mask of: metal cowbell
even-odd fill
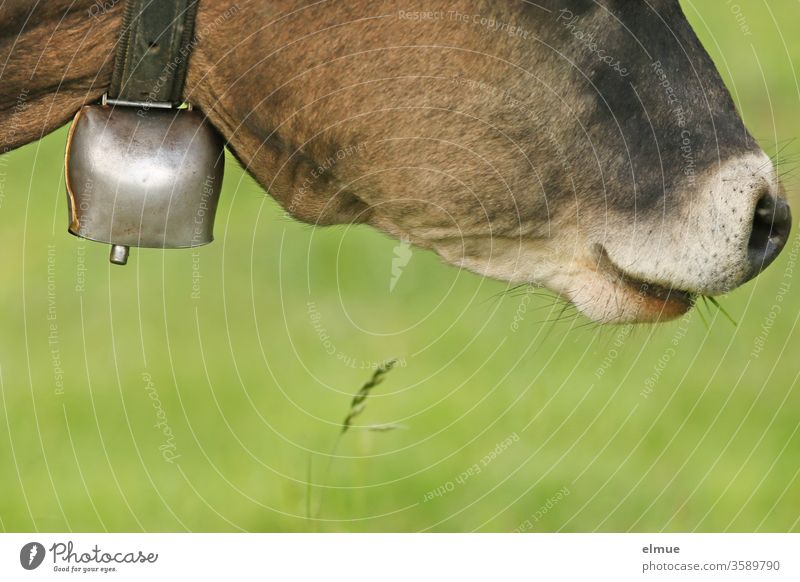
[[[213,225],[224,172],[224,145],[220,136],[199,112],[187,109],[145,108],[104,104],[84,106],[76,115],[69,132],[65,156],[66,178],[69,212],[69,232],[83,238],[112,245],[110,261],[117,264],[126,264],[129,247],[182,248],[201,246],[213,241]]]

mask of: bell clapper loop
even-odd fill
[[[108,97],[107,93],[104,93],[101,99],[101,106],[112,106],[133,107],[141,109],[145,111],[152,108],[157,109],[175,109],[174,104],[169,102],[151,101],[126,100],[124,99],[112,99]]]

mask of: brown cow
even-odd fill
[[[574,303],[585,315],[600,322],[657,321],[685,313],[697,294],[725,294],[759,273],[784,247],[792,221],[773,165],[746,130],[712,62],[688,24],[677,0],[396,1],[201,0],[195,48],[189,62],[185,99],[204,112],[248,171],[296,218],[315,224],[362,222],[437,252],[448,262],[507,281],[542,284]],[[12,0],[1,5],[0,143],[6,150],[39,138],[68,121],[81,105],[98,100],[109,86],[123,0]]]

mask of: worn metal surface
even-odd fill
[[[199,112],[185,110],[166,110],[93,105],[83,107],[75,117],[67,140],[66,163],[66,179],[70,217],[69,232],[84,238],[117,245],[142,247],[179,248],[199,246],[213,241],[213,223],[223,176],[224,160],[222,139]]]

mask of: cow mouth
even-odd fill
[[[628,301],[638,303],[637,320],[643,322],[665,321],[679,317],[689,311],[695,303],[697,297],[695,293],[658,282],[645,280],[632,275],[615,263],[602,245],[596,245],[597,266],[604,275],[612,280],[616,287],[624,292],[628,297]]]

